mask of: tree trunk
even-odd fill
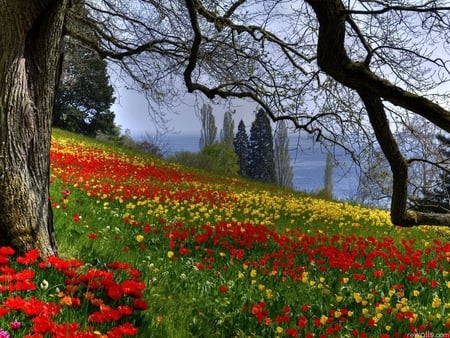
[[[450,226],[450,215],[446,214],[423,213],[407,210],[407,201],[408,163],[401,153],[391,132],[382,99],[409,110],[424,117],[437,126],[450,133],[450,113],[438,105],[423,97],[406,91],[379,77],[369,69],[369,65],[362,62],[356,62],[350,59],[345,48],[345,25],[349,18],[342,0],[305,0],[313,9],[316,14],[320,25],[317,55],[317,62],[321,69],[336,80],[344,85],[357,91],[363,102],[368,112],[369,118],[377,139],[390,165],[393,176],[393,192],[391,206],[391,219],[393,224],[403,226],[426,225],[443,225]]]
[[[68,0],[26,0],[14,1],[0,0],[0,128],[0,246],[12,246],[19,253],[23,253],[32,248],[38,248],[43,256],[56,254],[57,250],[53,232],[52,214],[49,199],[49,175],[50,165],[49,160],[51,136],[51,122],[59,52]]]

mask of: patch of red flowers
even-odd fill
[[[55,256],[51,256],[44,260],[39,260],[39,251],[35,249],[30,250],[24,256],[14,257],[15,251],[9,247],[0,247],[0,292],[9,294],[0,301],[0,317],[25,318],[26,325],[21,325],[16,329],[27,328],[27,332],[22,332],[25,338],[49,336],[55,337],[66,337],[69,331],[71,337],[93,337],[98,336],[96,325],[100,325],[103,330],[107,327],[110,329],[103,336],[110,337],[136,336],[139,331],[131,322],[134,315],[141,311],[147,310],[148,306],[143,297],[143,292],[146,288],[144,283],[139,280],[140,273],[127,263],[114,262],[109,264],[107,269],[88,268],[81,261],[76,259],[66,260]],[[84,328],[78,323],[65,322],[61,319],[64,315],[65,308],[84,308],[80,315],[86,314],[85,320],[86,324]],[[39,294],[43,300],[31,294],[37,290],[36,283],[40,283]],[[55,297],[51,295],[57,286],[60,290]],[[43,275],[47,277],[55,286],[44,280]]]

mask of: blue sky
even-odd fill
[[[155,131],[155,127],[148,110],[148,103],[144,95],[135,91],[125,89],[124,87],[115,86],[116,103],[111,107],[116,116],[115,121],[117,125],[121,126],[122,131],[129,129],[133,137],[139,137],[147,133],[153,134]],[[186,94],[186,104],[180,106],[176,108],[176,112],[167,116],[170,120],[169,127],[173,129],[173,133],[190,135],[195,134],[200,134],[201,125],[196,110],[198,110],[194,103],[194,94]],[[253,103],[239,101],[233,102],[233,107],[236,111],[234,120],[236,131],[239,121],[242,119],[246,125],[248,130],[254,118],[254,111],[257,106]],[[213,105],[213,112],[215,116],[216,124],[219,132],[222,128],[223,120],[223,115],[227,108],[223,105]],[[206,102],[211,102],[206,99]]]

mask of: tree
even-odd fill
[[[231,96],[252,98],[266,110],[273,120],[290,119],[296,127],[316,134],[319,139],[337,144],[354,153],[350,146],[364,141],[366,145],[373,145],[375,138],[389,164],[393,177],[391,207],[391,219],[395,225],[410,226],[423,224],[450,225],[450,216],[412,211],[407,208],[409,166],[427,158],[411,159],[401,151],[391,127],[393,121],[399,125],[407,113],[418,114],[443,130],[450,133],[450,112],[445,107],[448,93],[442,85],[450,80],[450,73],[442,56],[449,53],[442,48],[431,50],[426,46],[447,44],[450,23],[446,20],[450,7],[437,0],[416,4],[403,0],[397,2],[377,1],[306,0],[297,3],[288,10],[281,1],[270,1],[264,6],[268,11],[251,12],[247,1],[239,1],[224,7],[192,1],[186,2],[194,36],[189,62],[184,72],[185,82],[189,91],[201,91],[211,98]],[[221,68],[228,77],[218,85],[216,76],[213,81],[192,80],[197,66],[206,73],[201,52],[214,41],[223,41],[227,33],[237,55],[250,61],[246,69],[232,74],[226,72],[227,63]],[[306,109],[307,102],[314,102],[316,109]],[[329,105],[339,109],[328,110]],[[276,21],[278,15],[284,22]]]
[[[332,199],[333,197],[333,170],[334,166],[333,161],[333,155],[329,152],[327,152],[325,164],[324,177],[324,184],[323,189],[319,190],[318,195],[326,199]]]
[[[291,164],[291,160],[289,150],[289,142],[287,126],[285,120],[281,120],[278,124],[275,136],[274,143],[274,156],[276,179],[277,184],[283,187],[287,187],[292,188],[293,184],[293,170]]]
[[[239,175],[244,176],[244,177],[248,176],[249,146],[249,140],[243,120],[240,120],[238,126],[238,130],[234,139],[234,149],[238,157],[239,171],[238,170]]]
[[[210,146],[215,142],[217,133],[217,128],[215,124],[215,118],[212,112],[212,106],[207,104],[203,104],[200,111],[201,130],[201,134],[199,144],[200,150],[203,150],[206,146]]]
[[[259,109],[250,130],[249,151],[248,167],[247,171],[250,178],[267,182],[276,183],[273,142],[272,131],[269,118],[263,109]]]
[[[169,108],[175,106],[184,91],[179,85],[183,81],[189,93],[202,93],[210,99],[236,98],[253,100],[263,108],[273,121],[288,120],[296,127],[311,133],[322,141],[341,145],[358,159],[357,152],[351,145],[373,145],[376,140],[389,164],[393,179],[391,205],[391,218],[394,224],[404,226],[450,224],[450,215],[410,211],[407,206],[409,166],[427,158],[410,158],[398,146],[393,127],[402,124],[407,113],[420,115],[444,132],[450,132],[449,90],[445,86],[450,80],[446,59],[449,55],[450,23],[447,19],[450,6],[439,0],[416,3],[408,0],[380,1],[305,0],[292,3],[276,0],[254,0],[118,1],[20,0],[0,3],[0,49],[2,53],[0,60],[0,183],[0,217],[1,245],[12,245],[19,251],[38,246],[43,255],[57,252],[52,236],[51,211],[48,201],[50,125],[62,36],[69,36],[125,71],[131,80],[152,101],[151,110],[166,104]],[[89,15],[83,15],[72,4],[83,3]],[[88,29],[77,29],[81,24]]]
[[[219,142],[216,142],[211,145],[204,147],[200,154],[202,158],[204,158],[209,165],[202,167],[202,169],[211,171],[218,174],[224,175],[228,177],[232,177],[237,176],[238,172],[238,158],[232,147],[228,144],[223,141]]]
[[[109,81],[106,62],[100,59],[96,53],[78,44],[67,38],[65,42],[60,82],[57,89],[53,117],[53,126],[63,129],[93,137],[100,133],[110,135],[114,133],[115,129],[114,121],[115,115],[110,109],[115,100],[113,95],[114,90]]]
[[[221,132],[221,141],[222,141],[229,145],[230,148],[233,148],[234,130],[234,122],[233,117],[234,111],[226,111],[224,115],[223,126],[223,128]]]
[[[0,148],[0,230],[0,246],[11,245],[21,254],[34,247],[40,248],[42,256],[55,254],[57,250],[54,238],[51,206],[49,200],[49,158],[51,134],[51,117],[60,51],[60,44],[69,1],[37,1],[0,2],[0,12],[2,16],[0,23],[0,48],[2,55],[0,59]]]

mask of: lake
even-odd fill
[[[298,139],[298,135],[294,135],[289,138],[290,142],[289,144],[291,160],[291,164],[293,168],[294,176],[293,180],[294,188],[299,191],[312,192],[317,191],[323,188],[326,159],[326,152],[320,145],[309,138]],[[336,148],[335,157],[336,165],[333,171],[333,195],[336,199],[343,200],[354,200],[358,185],[358,171],[356,167],[352,165],[351,158],[341,149]],[[164,137],[168,145],[166,150],[169,155],[181,151],[199,152],[199,135],[171,135]]]

